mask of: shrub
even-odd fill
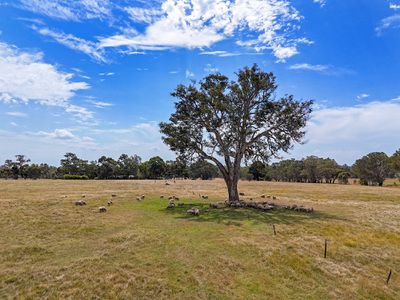
[[[67,180],[85,180],[89,179],[87,175],[82,175],[68,174],[64,174],[63,178]]]

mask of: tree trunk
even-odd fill
[[[231,203],[238,202],[239,200],[239,195],[237,185],[238,187],[238,182],[237,180],[233,180],[227,179],[229,180],[225,180],[228,190],[228,202]]]

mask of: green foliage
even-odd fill
[[[360,159],[358,159],[352,167],[353,172],[361,179],[364,181],[360,184],[368,183],[366,184],[377,185],[382,186],[385,179],[389,175],[391,170],[390,165],[389,157],[385,153],[381,152],[374,152],[368,154]]]
[[[194,82],[187,86],[179,85],[171,95],[179,99],[175,106],[175,111],[167,122],[160,123],[160,128],[163,135],[163,141],[182,158],[194,160],[198,158],[213,162],[219,169],[227,184],[230,201],[237,201],[239,197],[237,190],[237,185],[240,175],[241,162],[258,160],[266,162],[280,153],[288,151],[294,142],[300,142],[304,134],[304,128],[311,112],[312,101],[298,102],[290,94],[279,99],[275,98],[276,87],[275,76],[271,73],[264,72],[255,64],[252,68],[246,67],[238,71],[236,81],[230,81],[227,77],[220,74],[211,74],[204,78],[198,85]]]
[[[192,179],[196,179],[209,180],[218,177],[219,173],[218,168],[214,165],[206,161],[202,160],[198,160],[198,161],[190,165],[189,170],[189,177]]]
[[[266,174],[266,164],[260,161],[254,161],[249,167],[249,172],[253,177],[253,179],[258,181],[265,178]]]
[[[350,176],[350,173],[349,172],[343,171],[344,172],[340,172],[337,177],[340,184],[348,184]]]
[[[69,180],[85,180],[89,179],[89,177],[85,175],[69,174],[64,174],[63,177],[64,179]]]

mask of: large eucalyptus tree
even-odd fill
[[[160,122],[160,129],[165,143],[181,157],[188,159],[199,158],[213,162],[219,169],[227,185],[230,202],[235,202],[239,200],[238,185],[241,163],[258,160],[265,162],[269,161],[272,157],[277,157],[281,151],[286,152],[291,148],[294,142],[300,142],[305,134],[304,129],[311,112],[312,101],[297,102],[290,94],[278,99],[275,94],[277,87],[274,74],[262,71],[256,64],[250,68],[246,67],[238,72],[236,81],[231,81],[225,76],[217,73],[209,75],[197,84],[193,82],[187,86],[179,85],[171,95],[179,100],[175,104],[176,111],[171,115],[169,122]]]

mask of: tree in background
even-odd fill
[[[59,170],[62,175],[66,174],[75,175],[84,175],[87,163],[87,160],[83,160],[79,158],[76,154],[69,152],[64,155],[64,159],[61,159],[60,164],[61,165]]]
[[[248,172],[252,175],[254,180],[258,181],[265,178],[266,174],[266,164],[260,161],[254,161],[249,167]]]
[[[396,176],[400,178],[400,149],[399,149],[391,156],[390,160],[393,171],[394,172]]]
[[[118,170],[118,163],[114,159],[110,157],[103,156],[99,158],[97,165],[97,174],[99,179],[111,179],[115,178]]]
[[[363,184],[367,183],[372,185],[376,185],[382,186],[384,181],[390,174],[390,164],[389,157],[385,153],[381,152],[374,152],[368,154],[360,159],[357,160],[353,166],[352,169],[356,175],[360,178],[360,183]]]
[[[209,180],[218,177],[219,173],[218,169],[215,165],[203,160],[198,160],[198,161],[190,165],[189,170],[189,177],[192,179],[196,179]]]
[[[140,157],[136,155],[130,156],[126,154],[122,154],[119,158],[117,162],[119,167],[118,174],[119,177],[127,179],[130,178],[138,178],[139,168],[139,167],[141,163],[141,159]]]
[[[149,159],[148,164],[148,170],[147,168],[148,174],[148,178],[151,179],[158,179],[163,178],[167,169],[167,167],[164,161],[161,157],[157,156]]]
[[[242,160],[253,161],[258,160],[266,163],[281,152],[286,152],[291,148],[294,142],[300,142],[304,135],[304,128],[311,112],[312,101],[300,102],[295,101],[293,96],[285,96],[279,99],[275,98],[276,89],[275,76],[271,73],[264,72],[255,65],[250,68],[244,68],[237,73],[237,80],[233,82],[221,74],[211,74],[204,78],[198,85],[194,82],[188,86],[179,85],[171,95],[179,99],[175,106],[176,111],[171,115],[169,122],[162,122],[160,126],[164,142],[181,157],[192,159],[198,159],[210,161],[218,167],[226,183],[230,202],[235,202],[239,200],[238,185]]]

